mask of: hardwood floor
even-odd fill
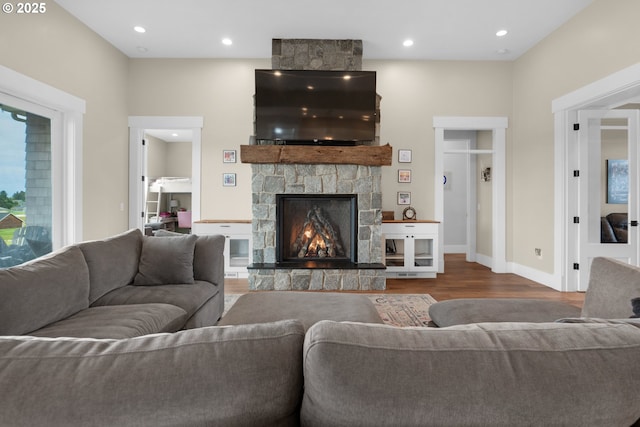
[[[584,292],[559,292],[541,284],[510,273],[500,274],[492,273],[490,269],[479,264],[466,262],[463,254],[449,254],[445,256],[446,272],[433,279],[387,279],[387,289],[383,291],[373,291],[365,293],[427,293],[439,301],[458,298],[535,298],[564,301],[581,308],[584,301]],[[225,279],[225,292],[230,294],[248,292],[248,283],[246,279]]]

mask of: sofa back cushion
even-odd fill
[[[134,281],[135,285],[193,284],[194,280],[194,254],[196,242],[198,238],[195,234],[176,236],[158,237],[144,236],[138,272]]]
[[[25,334],[72,315],[89,306],[89,271],[82,253],[78,247],[71,246],[20,265],[0,270],[0,335],[18,335]]]
[[[28,337],[0,337],[0,409],[4,422],[14,425],[90,426],[164,426],[171,425],[196,426],[293,426],[299,424],[299,410],[303,387],[301,354],[304,336],[303,327],[298,321],[287,320],[268,324],[201,328],[169,334],[158,334],[123,340],[55,339]]]
[[[90,291],[89,300],[91,304],[100,297],[113,290],[132,283],[137,272],[142,244],[142,232],[138,229],[133,229],[106,239],[87,242],[77,244],[83,253],[89,268],[90,280]]]
[[[640,416],[640,396],[637,392],[640,364],[637,360],[640,349],[640,329],[630,324],[489,323],[457,326],[446,328],[396,328],[380,325],[320,321],[308,330],[303,351],[304,393],[300,424],[310,427],[331,425],[422,426],[503,425],[573,425],[577,426],[632,425]]]
[[[640,268],[611,258],[598,257],[593,259],[590,271],[589,286],[586,294],[581,316],[586,317],[609,319],[629,318],[633,313],[631,302],[632,298],[640,297]]]

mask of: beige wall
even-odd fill
[[[383,168],[383,210],[394,210],[397,218],[401,218],[402,207],[396,204],[396,191],[412,191],[412,204],[421,220],[433,218],[434,210],[434,152],[435,136],[433,126],[433,116],[510,116],[512,94],[511,90],[512,64],[508,62],[412,61],[364,61],[364,69],[377,71],[377,91],[382,96],[381,107],[381,144],[389,143],[394,147],[393,166]],[[397,168],[412,168],[412,180],[411,184],[397,182]],[[409,164],[397,162],[397,149],[411,149],[413,162]]]
[[[514,63],[514,85],[513,119],[510,124],[512,135],[508,142],[509,150],[508,162],[511,166],[508,200],[508,235],[507,240],[509,261],[549,273],[554,271],[554,234],[553,211],[554,180],[553,171],[554,123],[550,105],[553,100],[581,87],[640,61],[640,51],[638,44],[640,29],[636,18],[640,15],[640,2],[636,0],[596,0],[590,6],[529,51]],[[542,248],[542,258],[535,257],[534,248]]]
[[[640,27],[637,23],[640,7],[638,0],[595,0],[592,5],[514,62],[392,61],[364,61],[364,69],[378,71],[378,91],[382,97],[381,142],[394,146],[393,166],[383,169],[383,209],[401,212],[396,203],[397,181],[397,148],[413,149],[412,183],[401,187],[412,192],[413,204],[421,219],[433,216],[433,116],[509,116],[507,135],[507,260],[545,272],[553,273],[553,120],[550,101],[591,82],[640,61]],[[204,120],[202,139],[202,218],[250,218],[250,165],[222,163],[222,149],[239,149],[252,132],[253,104],[253,69],[270,67],[270,59],[224,60],[144,60],[127,58],[52,2],[48,2],[47,14],[36,16],[3,15],[0,27],[0,56],[3,65],[81,98],[88,102],[84,123],[84,238],[99,238],[125,230],[128,225],[127,215],[128,145],[127,116],[132,115],[203,116]],[[222,172],[238,173],[237,187],[222,187]],[[544,251],[541,260],[534,255],[536,246]],[[125,210],[119,211],[120,202],[124,202]]]
[[[110,235],[126,230],[128,223],[128,141],[126,96],[128,85],[127,72],[128,58],[55,4],[49,1],[45,15],[33,15],[1,14],[0,19],[0,63],[9,68],[80,98],[86,100],[83,135],[83,162],[84,174],[83,185],[84,239],[92,239]],[[120,210],[120,202],[124,202],[124,211]]]
[[[247,144],[253,131],[254,68],[270,68],[270,60],[228,60],[198,59],[192,60],[132,59],[130,65],[129,114],[147,116],[201,116],[205,119],[202,131],[202,174],[201,215],[202,219],[251,219],[251,166],[239,162],[239,149],[241,144]],[[222,152],[225,148],[237,150],[238,163],[222,163]],[[237,173],[237,187],[222,187],[222,173]]]

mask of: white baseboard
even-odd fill
[[[507,267],[510,272],[528,279],[539,283],[558,291],[561,291],[561,287],[553,274],[548,273],[515,263],[508,263]]]
[[[465,254],[467,250],[467,246],[465,245],[445,245],[443,249],[445,254],[449,254],[452,253],[457,254],[461,254],[459,253]]]
[[[492,257],[476,253],[476,262],[488,268],[492,268],[493,264],[493,260]]]
[[[556,277],[552,274],[544,272],[512,262],[508,262],[507,265],[507,272],[517,275],[536,282],[555,290],[561,291],[561,287],[559,283],[557,283]],[[476,254],[476,262],[488,268],[492,268],[492,257],[480,254]]]

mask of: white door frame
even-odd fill
[[[51,119],[52,175],[52,247],[55,249],[81,241],[83,237],[83,163],[82,159],[83,137],[83,117],[86,111],[86,101],[70,94],[0,65],[0,93],[55,111],[54,115],[48,117]]]
[[[191,129],[193,134],[192,147],[192,196],[191,200],[192,218],[194,222],[200,220],[201,210],[201,135],[203,124],[203,117],[199,116],[189,117],[161,116],[129,116],[129,123],[130,134],[129,139],[129,228],[135,228],[144,229],[144,219],[142,214],[145,210],[144,201],[144,185],[141,179],[145,172],[145,162],[143,148],[141,142],[143,138],[145,129]]]
[[[444,130],[492,130],[492,185],[493,199],[492,210],[493,214],[492,223],[492,253],[491,270],[496,273],[507,273],[506,250],[506,130],[508,123],[508,117],[474,117],[452,116],[433,116],[433,126],[435,130],[434,188],[434,219],[440,221],[439,232],[442,233],[442,222],[444,218],[444,202],[442,179],[443,174],[444,136]],[[443,239],[439,239],[439,272],[444,272]]]
[[[576,184],[573,178],[572,161],[576,155],[578,140],[577,132],[573,130],[573,124],[578,122],[578,111],[582,109],[605,109],[615,107],[640,96],[640,62],[567,94],[552,101],[552,112],[554,116],[554,227],[556,231],[554,235],[554,288],[563,291],[575,291],[579,289],[579,272],[573,269],[574,263],[579,263],[578,243],[579,239],[577,227],[573,227],[567,219],[578,215],[578,194],[575,190]]]

